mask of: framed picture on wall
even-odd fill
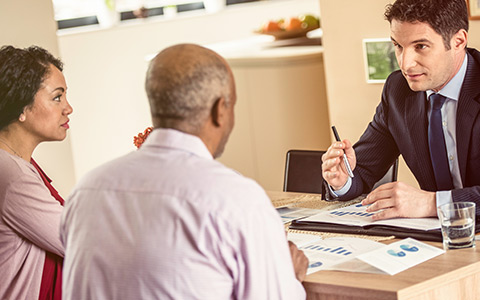
[[[364,58],[367,82],[370,83],[384,83],[389,74],[399,69],[395,54],[394,46],[389,38],[379,38],[377,39],[363,39]]]
[[[469,19],[474,20],[480,20],[480,0],[467,0],[467,4],[469,15]]]

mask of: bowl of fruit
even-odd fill
[[[284,19],[274,20],[270,20],[266,22],[262,25],[260,29],[256,30],[255,33],[264,34],[274,36],[276,40],[304,37],[305,37],[308,32],[312,30],[316,29],[320,27],[320,22],[318,17],[309,14],[305,14],[297,17],[291,17]]]

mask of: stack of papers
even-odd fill
[[[299,249],[303,251],[309,260],[308,274],[321,270],[334,270],[383,274],[388,274],[393,275],[441,254],[446,251],[409,238],[387,245],[370,240],[350,237],[336,237],[323,240],[320,236],[296,233],[288,233],[288,239],[295,243]]]
[[[306,218],[300,219],[292,222],[291,229],[309,230],[366,235],[372,235],[404,237],[411,237],[423,240],[438,241],[442,241],[440,223],[437,218],[401,218],[377,221],[372,220],[373,213],[366,212],[367,207],[360,204],[356,204],[345,207],[329,211],[324,211]]]

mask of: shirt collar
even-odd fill
[[[457,73],[438,93],[446,97],[447,98],[458,101],[462,85],[465,77],[467,66],[467,54],[465,54],[464,60],[461,67]],[[436,93],[432,90],[428,90],[426,91],[427,95],[427,100],[431,94]]]
[[[183,151],[189,152],[200,157],[209,159],[213,159],[213,157],[204,143],[199,137],[189,134],[173,129],[158,128],[153,130],[139,150],[145,150],[150,151],[157,147],[175,149]]]

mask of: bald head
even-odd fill
[[[172,128],[193,134],[197,134],[208,118],[211,108],[217,100],[223,97],[227,104],[231,96],[233,79],[229,67],[224,59],[211,50],[194,44],[180,44],[168,48],[162,51],[151,61],[146,78],[146,90],[150,105],[153,126],[163,128]]]

